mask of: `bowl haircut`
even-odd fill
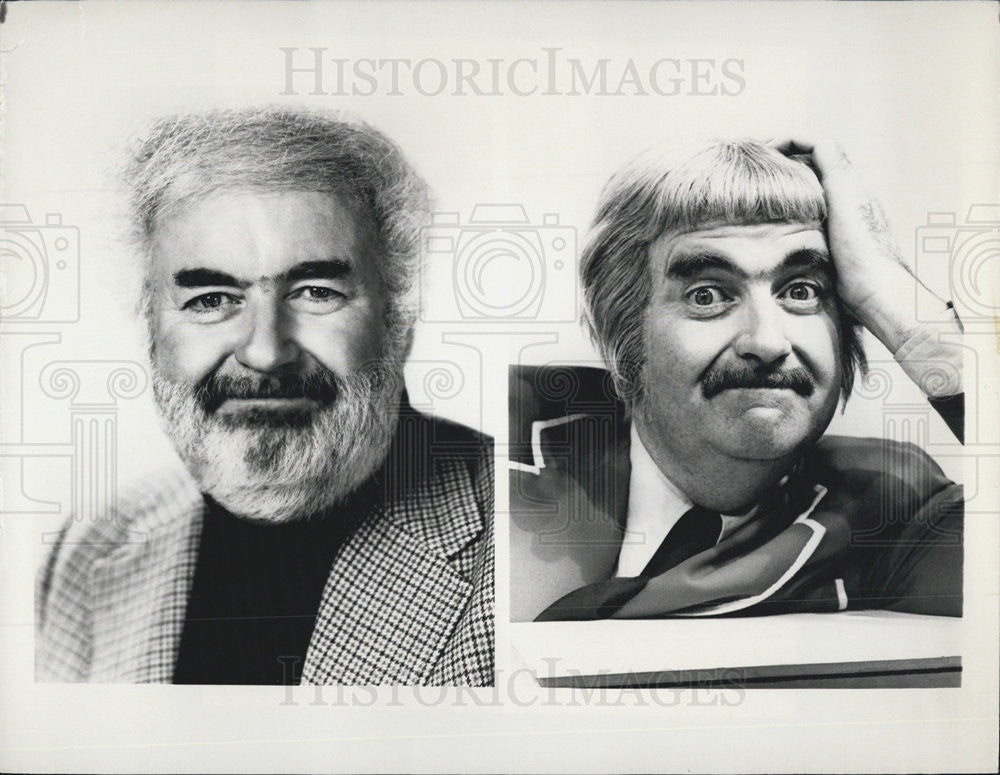
[[[643,400],[643,373],[645,366],[645,322],[652,284],[649,262],[649,246],[666,233],[688,233],[712,222],[739,225],[792,222],[825,222],[826,208],[823,189],[814,171],[804,160],[788,157],[761,142],[749,140],[720,140],[666,149],[658,148],[641,152],[610,178],[601,195],[596,216],[583,251],[580,266],[586,306],[584,322],[611,373],[616,392],[632,408]],[[841,395],[845,403],[852,389],[856,371],[867,369],[858,323],[836,297],[837,308],[840,319]]]

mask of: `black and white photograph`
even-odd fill
[[[490,684],[493,679],[492,449],[483,434],[418,413],[407,401],[402,373],[417,312],[412,302],[426,187],[389,139],[364,124],[287,109],[248,109],[175,116],[158,121],[132,151],[125,170],[142,263],[141,301],[149,341],[151,390],[163,426],[184,465],[184,472],[162,471],[89,521],[72,518],[54,542],[38,583],[37,680],[255,684],[314,682]]]
[[[1000,738],[1000,356],[1000,11],[992,2],[679,1],[238,0],[41,0],[0,3],[0,771],[31,772],[994,772]]]
[[[963,328],[952,303],[934,295],[906,267],[877,201],[863,192],[846,152],[838,145],[723,140],[647,151],[626,164],[606,186],[580,260],[588,329],[607,367],[521,366],[511,372],[511,507],[512,619],[542,622],[874,611],[945,617],[962,616],[963,492],[926,453],[928,421],[915,410],[881,438],[824,434],[836,412],[847,407],[856,379],[869,379],[862,328],[878,338],[960,444],[964,433]],[[955,656],[851,665],[827,661],[816,684],[882,685],[891,680],[914,685],[958,685],[960,662]],[[816,666],[785,666],[799,685]],[[655,685],[678,677],[654,674],[630,679]],[[778,666],[745,679],[780,679]],[[743,622],[731,627],[732,633],[769,624]],[[853,621],[834,625],[849,632]]]

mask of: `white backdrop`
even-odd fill
[[[997,206],[969,218],[970,206],[998,203],[997,19],[995,6],[979,3],[822,4],[384,3],[35,3],[9,4],[3,29],[4,135],[3,203],[28,208],[5,208],[6,250],[27,240],[46,257],[50,274],[42,284],[24,256],[7,253],[2,351],[4,503],[1,677],[17,702],[3,702],[0,718],[0,769],[94,767],[115,760],[123,767],[310,769],[731,769],[980,769],[995,730],[996,589],[997,330],[994,318]],[[575,257],[604,181],[628,156],[659,139],[691,134],[840,137],[882,198],[898,240],[929,285],[954,298],[969,328],[970,445],[965,457],[885,351],[868,336],[873,379],[830,430],[859,435],[897,434],[920,441],[970,492],[970,576],[965,687],[951,692],[821,695],[759,693],[712,712],[686,700],[669,709],[591,707],[520,708],[512,699],[477,710],[443,701],[432,709],[411,694],[396,707],[289,707],[264,689],[77,689],[31,686],[30,580],[44,535],[72,505],[133,481],[173,457],[155,425],[133,304],[132,258],[120,239],[108,169],[123,138],[148,118],[182,110],[261,103],[352,110],[398,141],[437,194],[439,252],[431,256],[408,382],[414,404],[505,438],[506,364],[596,361],[580,327]],[[507,204],[503,230],[528,244],[520,260],[501,256],[455,293],[461,250],[475,239],[474,208]],[[502,307],[524,295],[529,265],[546,275],[526,309]],[[787,758],[777,761],[763,739],[779,734]],[[953,241],[937,255],[924,238],[944,235]],[[498,579],[507,577],[501,518]],[[322,84],[316,85],[314,49],[321,49]]]

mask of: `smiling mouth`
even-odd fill
[[[775,387],[767,386],[741,386],[741,387],[725,388],[723,392],[727,390],[734,391],[782,391],[795,392],[792,387],[784,386],[779,386]]]
[[[316,401],[306,398],[268,398],[234,399],[230,398],[224,401],[216,411],[220,414],[229,414],[247,411],[260,410],[276,412],[294,412],[314,409],[319,405]]]

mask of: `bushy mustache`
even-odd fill
[[[153,362],[153,391],[157,406],[174,446],[203,491],[233,513],[251,519],[276,523],[315,516],[347,497],[377,470],[387,454],[396,428],[403,385],[402,367],[397,361],[388,360],[369,363],[364,368],[336,377],[318,362],[268,373],[227,374],[221,367],[194,383],[168,380]],[[227,399],[310,398],[327,405],[294,409],[251,407],[227,414],[218,409]]]
[[[232,376],[213,372],[207,375],[195,386],[194,397],[200,407],[207,413],[214,413],[226,400],[279,399],[309,399],[324,407],[334,402],[339,392],[337,377],[329,370],[319,369],[305,375],[292,371],[256,376]]]
[[[727,389],[754,388],[790,389],[805,397],[811,396],[815,389],[815,382],[810,371],[804,367],[798,366],[785,369],[778,369],[740,364],[710,369],[702,376],[701,383],[703,397],[710,399]]]

